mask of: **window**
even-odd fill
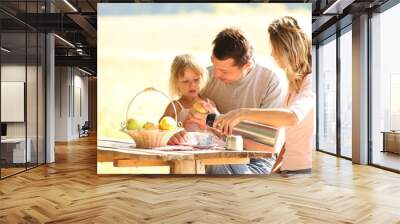
[[[395,132],[400,130],[400,101],[398,96],[400,95],[400,68],[398,64],[398,52],[400,52],[400,45],[397,43],[400,38],[400,34],[395,27],[398,27],[398,21],[400,21],[400,5],[397,5],[381,13],[374,15],[371,19],[371,26],[372,32],[371,41],[371,69],[371,97],[370,101],[372,110],[371,113],[372,160],[373,164],[387,167],[393,169],[400,170],[400,157],[398,153],[400,153],[400,132]]]
[[[318,103],[317,101],[318,109],[318,149],[332,153],[336,153],[336,37],[335,35],[319,45],[318,52]]]
[[[0,87],[2,99],[8,99],[8,101],[2,100],[0,107],[1,114],[8,115],[2,117],[0,122],[5,129],[2,134],[2,138],[0,146],[0,179],[18,173],[45,163],[45,60],[46,56],[45,49],[45,34],[14,21],[16,20],[12,17],[0,11],[0,44],[1,48],[0,67]],[[40,12],[40,5],[44,5],[44,1],[36,1],[32,2],[18,2],[20,16],[24,13],[35,13]],[[1,1],[0,6],[15,5],[11,2],[5,2]],[[18,110],[12,111],[9,105],[14,105],[19,104]],[[19,99],[22,103],[18,104],[19,101],[12,101],[11,97],[18,95],[22,96],[14,99]]]
[[[340,39],[340,123],[340,146],[341,156],[352,158],[352,93],[352,36],[351,25],[343,30]]]

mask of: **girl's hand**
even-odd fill
[[[183,130],[183,131],[177,133],[170,138],[168,142],[168,145],[180,145],[180,144],[188,142],[187,136],[187,132]]]
[[[223,134],[227,135],[231,135],[234,127],[243,120],[248,110],[240,108],[242,109],[240,109],[232,110],[226,114],[222,115],[219,116],[214,123],[214,128],[220,130]]]
[[[207,114],[201,114],[192,110],[190,110],[188,115],[183,122],[183,125],[185,129],[191,129],[189,128],[193,125],[197,125],[198,128],[202,130],[206,130],[207,129],[206,120]]]

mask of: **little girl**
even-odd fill
[[[201,100],[211,103],[215,107],[214,103],[208,99],[201,97],[199,93],[201,89],[206,81],[206,71],[197,61],[194,57],[188,54],[183,54],[175,57],[171,66],[171,73],[169,85],[170,91],[171,96],[178,99],[173,102],[177,110],[177,122],[181,122],[183,123],[185,119],[192,107],[195,102]],[[166,109],[163,116],[175,117],[175,113],[171,102]],[[189,131],[196,131],[197,127],[185,127]]]

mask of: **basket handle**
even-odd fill
[[[169,100],[173,107],[175,115],[175,121],[177,122],[177,126],[179,127],[181,126],[180,121],[178,124],[177,117],[177,112],[175,104],[174,105],[173,101],[168,95],[161,91],[153,87],[148,87],[143,90],[137,93],[130,101],[128,105],[128,107],[126,113],[126,119],[121,124],[123,131],[126,127],[126,122],[128,119],[128,113],[131,106],[133,102],[139,95],[143,93],[152,91],[157,92],[161,94],[167,98]]]

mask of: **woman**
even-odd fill
[[[265,109],[243,108],[235,110],[220,116],[214,123],[214,127],[226,134],[231,134],[233,127],[243,120],[248,120],[262,123],[274,126],[282,126],[286,127],[286,142],[283,157],[277,159],[278,164],[282,158],[281,171],[310,172],[312,165],[312,143],[314,124],[315,95],[312,90],[311,69],[311,41],[301,29],[295,19],[291,17],[283,17],[272,22],[268,28],[269,37],[272,48],[272,56],[276,61],[278,66],[284,70],[289,83],[289,88],[288,95],[284,104],[284,108]]]

